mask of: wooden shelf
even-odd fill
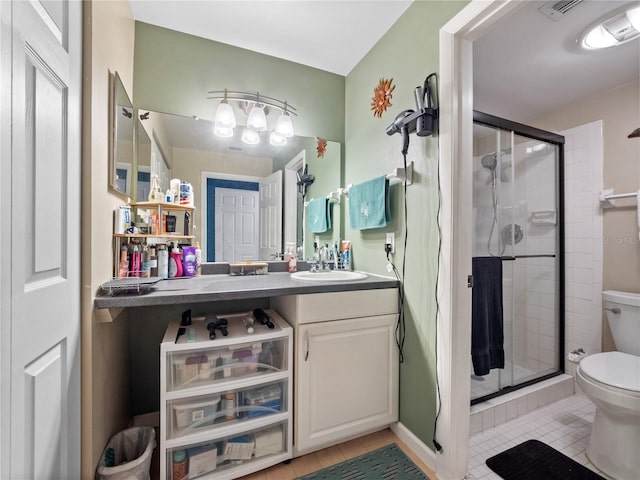
[[[129,202],[131,207],[151,209],[160,207],[164,210],[185,211],[191,211],[196,210],[194,206],[185,205],[173,203],[157,202]]]
[[[164,234],[159,235],[157,234],[131,234],[125,233],[123,234],[119,233],[115,233],[113,237],[120,238],[151,238],[174,239],[193,239],[196,237],[192,235]]]

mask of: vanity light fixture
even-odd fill
[[[263,105],[259,103],[255,103],[251,108],[247,122],[247,127],[251,127],[257,131],[267,131],[267,123],[265,111]]]
[[[276,146],[282,146],[287,144],[287,137],[278,133],[277,130],[272,132],[271,133],[269,139],[270,144]]]
[[[242,142],[250,144],[256,144],[260,142],[260,132],[268,130],[267,116],[271,107],[283,111],[278,118],[274,131],[269,136],[270,144],[277,146],[285,145],[288,138],[294,135],[293,123],[290,115],[297,115],[296,108],[284,101],[254,93],[226,90],[209,91],[207,99],[221,99],[216,112],[215,118],[214,135],[222,137],[231,137],[236,126],[236,118],[230,101],[236,102],[239,109],[248,115],[247,123],[242,134]]]
[[[251,145],[260,144],[260,136],[258,132],[254,129],[248,126],[244,128],[241,139],[243,143]]]
[[[619,45],[631,41],[640,37],[640,7],[635,3],[615,10],[593,23],[585,30],[580,38],[580,43],[583,48],[590,50],[606,48]]]
[[[292,121],[287,110],[288,106],[285,100],[285,108],[283,112],[279,117],[276,126],[275,131],[281,136],[288,138],[293,137],[294,133]]]

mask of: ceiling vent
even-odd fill
[[[564,0],[560,1],[553,1],[546,3],[538,9],[541,13],[555,21],[559,21],[569,12],[576,7],[581,4],[585,0]]]

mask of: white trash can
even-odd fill
[[[135,427],[119,432],[110,439],[101,457],[96,473],[96,480],[150,480],[150,468],[153,449],[156,447],[154,427]]]

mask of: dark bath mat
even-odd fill
[[[485,464],[505,480],[604,480],[604,478],[544,443],[537,440],[529,440],[487,459]]]
[[[396,444],[391,444],[372,452],[362,455],[298,478],[297,480],[421,480],[430,480],[402,451]]]

